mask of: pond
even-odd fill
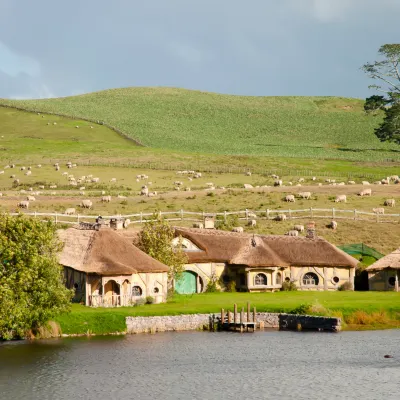
[[[131,335],[116,337],[70,338],[25,342],[0,343],[0,399],[69,399],[276,399],[400,399],[400,330],[344,332],[338,334],[267,331],[243,334],[226,332],[220,333],[192,332]],[[385,353],[394,356],[390,359],[384,358]]]

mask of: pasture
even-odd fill
[[[372,132],[381,120],[381,116],[366,116],[363,111],[363,101],[349,98],[321,97],[256,97],[234,96],[170,88],[128,88],[109,90],[72,97],[38,100],[0,100],[0,105],[9,105],[40,112],[64,115],[78,119],[87,119],[104,123],[115,128],[149,148],[188,153],[287,158],[351,160],[356,161],[400,161],[398,145],[379,142]]]

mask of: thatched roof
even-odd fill
[[[378,260],[365,269],[368,271],[377,271],[382,270],[388,268],[396,269],[400,269],[400,247],[393,252]]]
[[[319,237],[312,239],[304,237],[295,237],[279,235],[256,235],[215,230],[195,229],[176,227],[175,232],[176,236],[181,236],[193,242],[202,251],[190,251],[186,253],[190,263],[213,262],[226,262],[233,265],[245,265],[250,267],[273,266],[329,266],[334,267],[347,266],[356,267],[358,261],[324,239]]]
[[[64,242],[64,247],[59,257],[60,264],[67,266],[79,271],[90,273],[96,273],[100,275],[129,275],[140,272],[168,272],[168,267],[149,256],[133,245],[130,240],[121,236],[111,229],[102,229],[98,231],[92,230],[82,230],[74,228],[70,228],[66,230],[58,230],[59,238]]]

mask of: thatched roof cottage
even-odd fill
[[[64,247],[59,257],[60,264],[64,266],[66,284],[68,288],[75,288],[75,294],[74,301],[83,303],[92,306],[107,306],[128,305],[134,303],[139,299],[150,295],[158,302],[165,301],[167,293],[167,277],[168,267],[149,256],[133,245],[131,241],[111,229],[90,230],[72,228],[58,231],[59,237],[64,243]]]
[[[237,290],[246,291],[273,291],[281,289],[283,281],[293,281],[300,290],[337,290],[340,285],[346,282],[354,283],[355,268],[358,261],[324,239],[313,235],[309,237],[297,237],[274,235],[256,235],[214,230],[182,228],[175,228],[176,237],[173,245],[181,245],[186,253],[189,261],[185,267],[186,271],[183,278],[176,285],[176,291],[183,293],[192,293],[204,291],[210,279],[217,279],[223,288],[234,284]]]
[[[366,268],[368,275],[369,289],[377,291],[399,291],[400,263],[400,247],[393,252],[378,260]]]

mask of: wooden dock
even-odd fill
[[[257,323],[256,312],[256,307],[253,308],[253,313],[251,313],[250,307],[250,303],[247,303],[247,313],[244,312],[244,307],[238,315],[237,304],[234,304],[234,310],[232,314],[229,310],[225,313],[225,309],[221,309],[221,315],[219,321],[219,330],[240,332],[249,331],[254,332],[257,328],[264,329],[264,323],[261,321]]]

